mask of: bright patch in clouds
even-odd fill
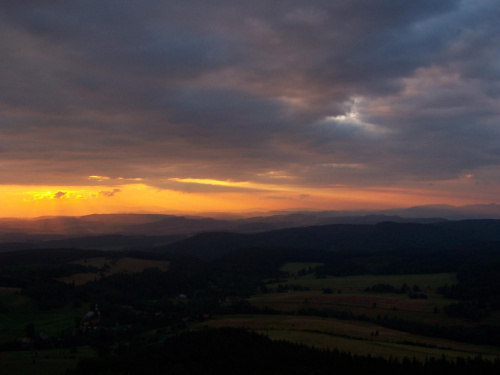
[[[287,188],[283,186],[279,186],[268,184],[264,184],[246,181],[237,182],[233,181],[225,181],[210,179],[181,178],[171,178],[170,181],[185,183],[191,183],[196,184],[217,186],[228,187],[233,187],[237,188],[263,190],[263,191],[270,190],[287,190]]]
[[[50,200],[73,199],[85,199],[92,198],[92,195],[86,194],[84,190],[76,191],[64,190],[60,190],[55,192],[54,191],[38,192],[32,192],[20,193],[26,196],[23,200],[27,202],[29,201],[44,200]]]
[[[94,181],[103,181],[108,180],[111,178],[104,176],[89,176],[88,179]]]
[[[0,1],[0,51],[8,51],[0,57],[0,192],[0,207],[4,216],[176,210],[184,211],[299,208],[339,209],[438,203],[499,203],[500,157],[498,146],[500,118],[498,24],[499,1],[489,0],[434,1],[397,0],[390,7],[383,1],[350,0],[320,1],[255,2],[213,1],[129,1],[117,11],[115,2],[76,1]]]
[[[325,123],[331,122],[337,124],[349,127],[356,127],[362,129],[367,132],[374,133],[378,134],[387,132],[387,130],[375,124],[364,121],[360,108],[362,105],[366,105],[366,99],[359,97],[354,97],[346,104],[349,108],[343,115],[331,116],[326,116],[323,121]]]
[[[294,179],[294,176],[288,175],[287,172],[283,171],[268,171],[270,172],[260,173],[257,175],[260,177],[262,177],[274,179]]]

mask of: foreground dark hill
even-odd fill
[[[468,243],[485,243],[495,241],[500,241],[500,220],[466,220],[454,222],[443,222],[431,224],[398,223],[386,222],[373,225],[351,225],[343,224],[316,226],[301,228],[291,228],[254,234],[222,233],[204,233],[193,236],[185,240],[157,248],[156,250],[174,254],[178,253],[193,255],[203,259],[212,259],[237,250],[254,248],[320,250],[333,251],[361,251],[365,252],[427,250],[452,249],[457,246],[463,247]]]

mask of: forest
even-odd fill
[[[218,233],[201,236],[208,239],[205,247],[196,238],[196,248],[187,252],[171,251],[163,246],[131,251],[65,248],[16,250],[0,253],[0,358],[16,372],[44,373],[82,374],[87,373],[135,373],[146,371],[190,374],[207,373],[325,373],[333,367],[356,373],[377,367],[387,372],[432,373],[444,371],[498,373],[500,362],[500,242],[476,239],[463,243],[440,241],[427,248],[412,245],[355,247],[361,238],[355,237],[350,245],[345,242],[338,249],[304,248],[274,245],[237,248],[205,256],[194,255],[225,243],[236,234]],[[374,344],[387,346],[386,351],[373,351]],[[279,238],[276,233],[269,232],[268,237]]]

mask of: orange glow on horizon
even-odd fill
[[[67,216],[80,216],[97,213],[149,212],[164,213],[183,211],[201,213],[209,211],[226,212],[306,209],[325,210],[382,209],[409,207],[414,205],[444,203],[457,205],[479,203],[459,193],[454,196],[447,192],[437,190],[392,188],[381,187],[369,188],[336,187],[326,188],[309,188],[287,185],[271,185],[248,182],[236,182],[205,179],[171,179],[181,183],[241,188],[230,192],[185,192],[158,188],[139,183],[107,186],[32,186],[10,185],[0,186],[0,204],[2,208],[0,217],[10,217]]]

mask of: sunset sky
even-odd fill
[[[299,208],[322,209],[388,208],[437,203],[455,204],[500,203],[500,3],[496,0],[437,1],[433,0],[228,1],[192,0],[25,1],[5,0],[0,2],[0,216],[82,215],[91,213],[266,210]]]

